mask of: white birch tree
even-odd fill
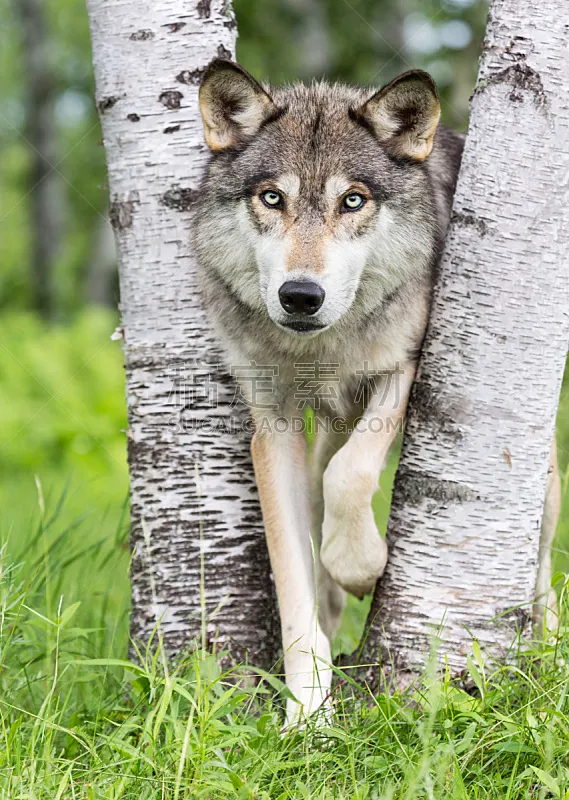
[[[528,632],[536,580],[540,530],[558,398],[569,337],[569,111],[567,84],[569,73],[569,10],[564,0],[493,0],[449,232],[434,296],[431,318],[409,411],[406,435],[394,492],[388,535],[390,554],[387,569],[376,590],[371,615],[373,622],[362,659],[369,664],[382,651],[385,676],[395,664],[398,684],[405,684],[423,665],[429,650],[429,635],[443,623],[440,648],[454,671],[462,670],[474,636],[491,658],[505,655],[519,631]],[[557,492],[552,476],[550,498]]]
[[[269,667],[277,655],[278,632],[268,560],[249,451],[249,436],[218,426],[243,419],[232,407],[235,387],[223,368],[210,326],[202,310],[190,243],[189,211],[200,200],[196,188],[207,156],[197,99],[198,86],[205,66],[215,56],[233,57],[237,28],[229,0],[88,0],[97,91],[108,164],[111,204],[110,216],[118,246],[129,418],[128,444],[131,481],[133,636],[145,640],[159,619],[168,649],[179,652],[201,638],[203,611],[207,616],[206,636],[230,644],[234,655],[240,658],[246,650],[254,664]],[[199,600],[202,560],[205,596],[204,604]]]

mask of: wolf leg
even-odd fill
[[[287,685],[296,699],[287,701],[287,724],[291,724],[314,711],[325,701],[331,687],[331,670],[325,666],[331,662],[330,643],[318,620],[313,557],[310,536],[310,517],[305,433],[297,433],[290,430],[283,433],[263,431],[256,432],[252,444],[252,453],[270,559],[276,587],[281,622],[286,679]]]
[[[537,634],[542,634],[545,624],[548,630],[555,630],[557,626],[557,602],[555,590],[551,586],[551,549],[556,530],[560,510],[561,496],[561,485],[558,467],[556,443],[554,439],[551,450],[550,462],[540,537],[538,572],[536,584],[535,601],[533,609],[533,625]]]
[[[343,609],[345,604],[345,591],[333,579],[322,563],[320,556],[320,550],[322,542],[322,530],[324,515],[323,475],[331,458],[347,441],[348,435],[322,430],[315,432],[315,440],[311,460],[311,490],[310,494],[313,542],[315,558],[315,566],[319,622],[327,636],[332,640],[339,626]],[[324,421],[317,417],[317,421]]]
[[[372,397],[368,407],[344,446],[331,459],[324,474],[324,515],[321,559],[332,578],[346,590],[359,597],[369,593],[384,570],[387,559],[387,546],[377,531],[371,505],[372,495],[376,491],[380,474],[391,446],[403,423],[408,399],[415,372],[415,365],[411,364],[387,376],[382,386]]]

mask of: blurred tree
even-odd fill
[[[25,115],[24,132],[26,142],[30,148],[26,190],[30,198],[31,280],[32,306],[46,318],[52,315],[54,302],[53,281],[53,270],[56,259],[60,256],[64,197],[60,177],[54,166],[58,155],[58,141],[55,119],[56,86],[52,66],[53,52],[45,17],[45,8],[42,0],[15,0],[15,8],[21,24],[23,44],[23,74],[25,83],[24,100]]]
[[[84,304],[86,274],[91,252],[97,239],[97,224],[106,208],[107,198],[103,147],[96,146],[101,138],[100,127],[93,99],[93,81],[86,10],[82,0],[0,0],[0,91],[3,98],[0,121],[0,307],[28,308],[34,306],[32,275],[36,267],[34,195],[29,193],[37,152],[29,145],[27,125],[29,109],[38,118],[37,103],[42,101],[43,72],[49,75],[49,125],[39,136],[50,134],[54,155],[43,154],[56,169],[51,170],[44,159],[41,165],[49,172],[40,185],[51,179],[59,181],[58,192],[61,196],[60,231],[57,253],[52,262],[51,294],[54,317],[64,318]],[[39,81],[31,81],[28,68],[29,50],[22,16],[28,9],[27,3],[32,3],[34,12],[40,8],[43,29],[30,21],[32,39],[44,38],[49,44],[47,56],[39,65]]]
[[[116,308],[119,300],[116,249],[114,237],[112,228],[107,218],[101,217],[96,225],[92,251],[88,263],[84,283],[84,299],[86,304],[95,304]]]

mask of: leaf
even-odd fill
[[[477,665],[479,669],[482,676],[484,676],[484,661],[478,640],[474,639],[472,645],[473,654]]]
[[[95,659],[73,660],[66,663],[79,666],[84,665],[97,666],[122,667],[132,672],[142,675],[146,675],[146,670],[127,660],[110,658],[93,658]]]
[[[286,699],[297,700],[292,692],[286,685],[286,684],[274,675],[260,670],[256,670],[262,679],[264,680],[276,691],[284,698]]]
[[[337,739],[341,741],[345,741],[349,739],[348,734],[341,730],[336,728],[326,727],[322,727],[318,729],[318,733],[324,736]]]
[[[72,772],[72,766],[70,766],[63,777],[61,781],[56,794],[54,800],[61,800],[63,794],[66,789],[70,779]]]
[[[274,714],[264,714],[257,720],[257,730],[262,736],[265,732],[268,724],[274,722]]]
[[[556,780],[548,773],[532,765],[531,764],[531,768],[542,783],[544,785],[553,793],[556,798],[561,798],[561,792],[558,784]]]
[[[81,601],[77,601],[79,602],[74,603],[65,609],[61,615],[59,622],[59,627],[62,628],[71,620],[81,605]]]
[[[355,792],[352,796],[352,800],[366,800],[369,796],[370,790],[370,786],[367,784],[362,784],[357,788]]]
[[[380,755],[378,756],[368,756],[364,758],[364,764],[368,767],[376,772],[385,771],[389,766],[389,762],[385,756]]]
[[[234,789],[239,790],[244,786],[244,781],[234,772],[228,769],[228,776],[231,783]]]
[[[492,751],[516,754],[526,753],[524,754],[535,754],[535,749],[517,741],[508,741],[506,742],[499,742],[491,746]]]
[[[462,740],[457,743],[454,747],[455,752],[459,754],[471,748],[471,744],[476,730],[477,724],[476,722],[472,722],[466,729],[463,736]]]
[[[455,686],[449,686],[446,690],[447,699],[454,709],[456,709],[464,713],[469,713],[474,714],[481,709],[481,699],[473,696],[461,689]],[[484,722],[483,718],[481,718],[477,721]]]
[[[471,656],[467,654],[467,666],[470,674],[477,688],[482,696],[484,695],[484,688],[482,679],[480,673],[475,664]]]

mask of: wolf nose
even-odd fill
[[[323,288],[317,283],[310,281],[287,281],[280,288],[278,293],[281,305],[286,312],[290,314],[298,313],[296,314],[313,315],[318,311],[324,302],[325,292]]]

